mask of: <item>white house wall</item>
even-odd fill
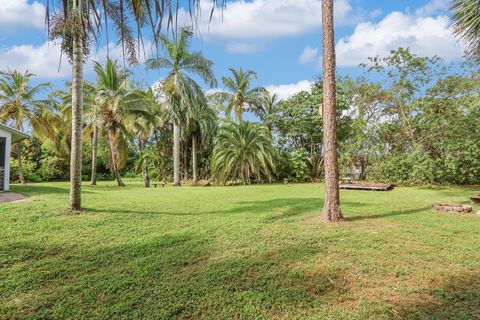
[[[10,171],[10,164],[11,144],[11,133],[0,128],[0,137],[2,137],[6,138],[5,149],[5,158],[6,156],[5,163],[5,169],[4,176],[5,174],[4,185],[4,189],[5,191],[9,191]]]

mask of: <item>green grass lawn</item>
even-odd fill
[[[390,192],[345,191],[341,193],[345,222],[325,225],[318,218],[322,209],[323,186],[318,184],[249,186],[245,187],[195,187],[146,189],[131,181],[126,188],[115,187],[113,183],[103,183],[97,187],[84,186],[85,213],[73,216],[65,211],[68,197],[68,183],[52,183],[13,187],[13,191],[31,195],[30,201],[11,204],[0,204],[0,319],[472,319],[480,319],[480,215],[454,215],[435,212],[430,209],[433,202],[468,203],[467,195],[474,194],[475,188],[397,188]]]

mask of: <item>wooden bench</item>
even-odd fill
[[[354,182],[354,181],[352,177],[347,177],[340,179],[340,183],[343,184],[353,184]]]
[[[161,182],[155,182],[151,183],[154,185],[154,188],[157,188],[158,185],[162,185],[160,186],[165,187],[165,182],[163,181]]]

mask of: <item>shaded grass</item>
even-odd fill
[[[172,188],[142,189],[139,183],[131,181],[126,188],[117,188],[111,183],[96,187],[84,186],[85,213],[78,215],[66,214],[65,208],[68,198],[68,184],[54,183],[14,187],[14,191],[32,195],[32,202],[0,205],[0,319],[247,319],[479,319],[480,283],[480,217],[473,215],[448,215],[429,210],[433,202],[468,203],[467,197],[475,188],[397,188],[390,192],[342,191],[342,206],[347,222],[325,225],[318,220],[323,204],[323,187],[319,185],[271,185],[244,187]]]

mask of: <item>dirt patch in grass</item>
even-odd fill
[[[4,193],[0,193],[0,203],[11,202],[18,202],[27,200],[32,198],[23,195],[18,193],[8,192],[2,192]]]

